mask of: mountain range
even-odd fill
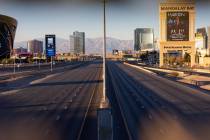
[[[113,49],[122,50],[133,50],[133,40],[122,40],[114,38],[108,37],[107,40],[107,51],[108,53],[112,52]],[[86,54],[102,54],[103,50],[103,38],[86,38],[85,43]],[[63,53],[70,52],[70,41],[66,39],[56,37],[56,44],[57,48],[56,49],[57,53]],[[22,41],[20,42],[15,42],[14,47],[16,48],[20,47],[27,48],[27,41]],[[35,40],[39,40],[44,42],[44,38],[38,38]]]

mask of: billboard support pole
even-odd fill
[[[38,65],[40,71],[40,58],[39,60],[39,64]]]
[[[53,57],[51,55],[51,73],[53,70]]]

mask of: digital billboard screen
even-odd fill
[[[189,12],[167,12],[167,41],[189,41]]]
[[[49,57],[57,55],[56,54],[56,46],[55,39],[55,35],[47,35],[45,36],[46,50],[46,56]]]

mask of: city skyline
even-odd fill
[[[59,37],[67,39],[71,33],[76,30],[85,31],[87,38],[95,38],[103,36],[103,28],[102,24],[103,12],[102,5],[98,4],[92,5],[78,3],[73,0],[71,4],[50,4],[30,3],[24,4],[18,1],[14,2],[1,0],[0,10],[1,14],[3,14],[14,17],[18,20],[18,26],[16,35],[15,42],[30,40],[35,38],[44,37],[45,34],[55,34]],[[155,37],[159,37],[159,21],[158,10],[159,2],[150,0],[142,0],[140,1],[134,0],[131,3],[118,6],[114,3],[109,3],[107,6],[107,36],[108,36],[124,40],[133,40],[134,36],[134,32],[135,28],[154,28]],[[206,18],[205,15],[210,15],[210,10],[207,5],[210,4],[210,0],[205,0],[203,1],[196,2],[196,28],[205,27],[210,26],[210,19]],[[150,12],[144,13],[150,8]]]

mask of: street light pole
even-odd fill
[[[106,98],[106,0],[103,0],[103,28],[104,32],[103,43],[103,81],[104,79],[103,86],[103,99],[105,102]]]
[[[16,63],[16,56],[14,56],[14,60],[13,71],[14,75],[16,72],[16,67],[15,69],[16,65],[15,67]]]

